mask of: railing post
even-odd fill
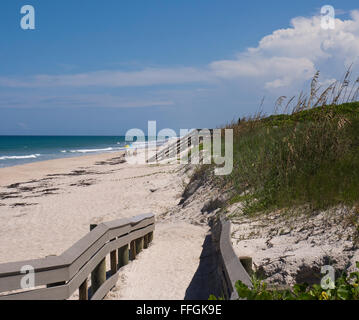
[[[97,291],[106,280],[106,256],[94,269],[91,274],[91,287],[92,295]],[[90,231],[96,227],[98,225],[94,224],[90,224]]]
[[[143,239],[143,237],[139,238],[135,240],[136,246],[136,254],[140,253],[142,251],[144,242]]]
[[[148,244],[150,244],[153,240],[153,231],[151,231],[148,235]]]
[[[86,277],[86,280],[80,285],[79,290],[79,300],[88,300],[88,280]]]
[[[130,258],[131,260],[135,260],[136,258],[136,242],[134,239],[132,242],[131,240],[130,247]]]
[[[128,244],[118,249],[118,268],[122,268],[121,267],[128,264],[129,260],[129,246]]]
[[[148,235],[147,233],[144,237],[144,249],[147,249],[149,244],[148,239]]]
[[[111,275],[114,275],[117,271],[117,250],[115,250],[110,253],[111,270]]]

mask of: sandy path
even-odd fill
[[[108,295],[107,299],[134,299],[138,300],[147,299],[157,300],[168,299],[184,299],[187,290],[199,265],[203,242],[207,229],[202,227],[183,222],[175,223],[159,223],[156,228],[152,245],[138,255],[137,259],[131,262],[119,273],[119,280],[116,287]]]

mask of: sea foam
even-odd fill
[[[32,155],[16,156],[4,156],[0,157],[0,160],[11,160],[22,159],[26,159],[37,158],[41,156],[41,154],[32,154]]]

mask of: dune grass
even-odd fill
[[[284,108],[285,113],[265,117],[260,114],[248,119],[243,119],[239,123],[233,122],[225,127],[234,129],[234,168],[232,174],[223,178],[224,184],[232,190],[231,204],[240,201],[245,203],[244,213],[261,212],[276,209],[307,205],[314,210],[327,208],[334,205],[343,204],[351,205],[359,201],[359,102],[356,102],[359,89],[359,78],[351,86],[350,69],[344,76],[342,81],[331,84],[328,88],[321,90],[318,86],[319,71],[313,78],[309,95],[305,96],[301,92],[296,102],[294,97],[290,98]],[[280,97],[277,102],[276,109],[284,103],[286,97]],[[287,111],[292,107],[291,114]]]

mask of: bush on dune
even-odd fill
[[[261,212],[275,209],[309,204],[312,209],[322,209],[338,204],[354,204],[359,198],[359,102],[355,102],[358,94],[358,79],[351,87],[350,82],[350,71],[348,71],[343,82],[332,84],[319,95],[319,90],[316,86],[319,73],[313,78],[309,98],[300,94],[291,114],[278,114],[267,117],[259,115],[249,119],[244,119],[239,123],[232,123],[225,127],[234,129],[234,168],[232,174],[224,178],[225,184],[231,186],[233,193],[232,203],[245,200],[245,213]],[[250,196],[242,197],[238,195],[251,189]],[[285,107],[286,111],[294,100],[294,96]],[[282,105],[284,96],[276,104]]]

